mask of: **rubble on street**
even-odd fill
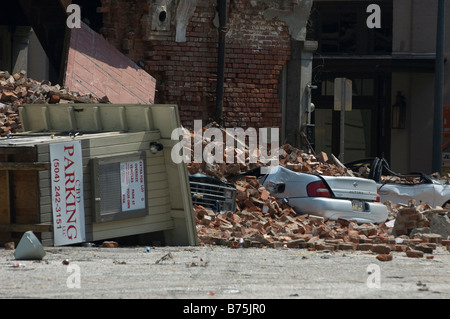
[[[249,163],[249,149],[229,148],[224,146],[224,160],[220,163],[188,163],[187,167],[190,174],[199,173],[215,177],[236,187],[236,212],[216,212],[199,205],[194,206],[195,218],[198,237],[201,244],[212,245],[225,245],[232,248],[245,247],[302,248],[312,250],[326,250],[371,251],[379,256],[379,260],[389,261],[391,252],[403,252],[411,258],[419,258],[432,253],[438,245],[450,250],[450,226],[449,211],[440,207],[431,207],[426,203],[417,204],[412,201],[407,205],[395,205],[389,201],[385,203],[389,212],[389,220],[380,224],[359,224],[354,220],[340,219],[332,221],[322,217],[308,215],[298,215],[288,203],[278,200],[261,184],[256,176],[243,174],[265,165],[261,162]],[[25,72],[11,74],[0,70],[0,136],[22,132],[18,108],[23,104],[94,103],[109,103],[106,97],[100,99],[87,95],[81,95],[47,81],[39,82],[26,77]],[[328,176],[362,176],[365,172],[352,172],[333,157],[330,160],[325,152],[310,153],[287,144],[279,148],[279,164],[293,171]],[[231,151],[236,161],[227,164],[225,158]],[[246,160],[243,164],[237,161],[243,151]],[[203,148],[209,141],[202,140]],[[415,182],[411,180],[399,182]],[[225,137],[226,132],[222,129]]]
[[[380,224],[359,224],[355,221],[343,219],[332,221],[322,217],[307,215],[298,215],[288,204],[275,199],[259,182],[255,176],[246,176],[242,174],[263,164],[228,164],[224,161],[223,163],[192,163],[187,165],[191,174],[200,173],[216,177],[236,186],[236,212],[217,212],[198,205],[194,206],[197,231],[200,243],[207,245],[225,245],[232,248],[247,247],[300,248],[312,250],[347,251],[369,251],[377,255],[378,261],[392,261],[392,252],[401,252],[412,258],[419,258],[427,254],[427,258],[432,258],[433,251],[439,246],[450,249],[449,233],[435,234],[436,228],[430,227],[430,220],[438,216],[446,220],[439,224],[440,229],[445,228],[450,232],[450,220],[447,216],[448,211],[438,207],[431,207],[425,203],[416,204],[413,200],[407,205],[396,205],[390,202],[386,202],[389,214],[388,220]],[[357,175],[338,162],[333,164],[324,152],[311,154],[290,145],[282,145],[280,149],[280,165],[297,172],[334,176],[352,176]],[[203,141],[204,146],[208,143]]]
[[[217,213],[201,206],[194,206],[198,236],[201,244],[212,245],[224,245],[234,248],[244,247],[301,248],[310,250],[349,251],[369,251],[379,255],[388,255],[392,252],[403,252],[409,257],[423,257],[423,253],[432,254],[439,245],[449,250],[450,242],[448,235],[433,233],[429,222],[435,215],[448,219],[446,210],[432,209],[423,204],[406,206],[386,203],[390,210],[390,221],[378,225],[372,224],[358,224],[353,220],[340,219],[333,221],[317,216],[307,215],[297,215],[287,204],[281,205],[270,196],[264,200],[266,192],[263,188],[256,192],[251,185],[248,189],[241,190],[240,210],[235,213],[229,212],[221,212]],[[408,215],[410,220],[418,220],[416,224],[401,218]],[[392,257],[380,256],[379,260],[391,260]],[[255,198],[255,194],[263,195],[259,199]],[[250,185],[245,182],[243,187]],[[242,202],[243,197],[249,197]],[[405,228],[406,224],[412,228]]]

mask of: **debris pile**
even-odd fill
[[[190,174],[196,174],[198,173],[216,177],[225,182],[227,182],[242,173],[246,172],[265,165],[259,160],[255,163],[250,162],[250,149],[241,149],[237,147],[226,147],[223,142],[224,153],[222,159],[211,164],[204,161],[201,163],[196,163],[193,161],[194,157],[194,153],[195,146],[190,149],[192,162],[187,165]],[[279,148],[279,164],[296,172],[305,172],[319,175],[332,176],[353,176],[352,172],[341,164],[335,158],[331,162],[324,151],[315,155],[294,147],[288,143]],[[232,163],[225,158],[231,153],[234,159]],[[203,141],[203,148],[210,143],[207,141]],[[258,156],[261,151],[257,149],[254,155]],[[240,156],[243,156],[245,162],[241,164]],[[191,137],[193,138],[194,133],[191,133]]]
[[[417,205],[411,202],[409,206],[396,205],[387,202],[389,217],[387,222],[379,225],[369,224],[358,225],[355,221],[342,219],[332,221],[322,217],[307,215],[298,215],[287,203],[281,202],[270,194],[255,176],[246,176],[241,174],[263,165],[248,162],[249,152],[246,148],[245,153],[246,164],[227,164],[225,160],[221,163],[208,164],[204,162],[188,164],[190,174],[201,173],[216,177],[225,182],[234,184],[236,188],[236,212],[217,212],[198,205],[194,206],[197,231],[200,243],[210,245],[224,245],[233,248],[243,247],[302,248],[313,250],[330,250],[368,251],[377,255],[378,260],[383,261],[393,260],[391,252],[404,252],[406,256],[413,258],[422,257],[424,253],[431,254],[439,244],[449,248],[450,242],[447,235],[437,235],[428,230],[428,235],[416,235],[409,237],[412,230],[429,225],[429,215],[433,210],[425,204]],[[279,164],[294,171],[321,175],[338,176],[354,176],[361,172],[355,173],[345,167],[335,158],[330,161],[325,153],[311,154],[287,144],[280,147]],[[209,142],[202,140],[203,148]],[[234,156],[238,155],[239,150],[234,149]],[[225,148],[225,153],[233,151]],[[401,231],[406,227],[413,227],[407,230]],[[429,254],[426,258],[433,258]]]
[[[381,178],[381,183],[392,183],[401,184],[412,185],[419,184],[422,182],[420,177],[403,177],[386,175],[382,175]]]
[[[22,71],[18,73],[11,74],[6,71],[0,71],[0,136],[5,136],[11,133],[21,132],[22,128],[18,109],[23,104],[46,104],[69,103],[108,103],[107,97],[100,99],[95,98],[90,95],[81,95],[59,85],[53,85],[48,81],[39,82],[26,77],[26,72]]]
[[[440,235],[428,232],[424,234],[417,232],[411,237],[405,235],[397,236],[392,233],[392,228],[386,222],[379,225],[369,223],[361,225],[352,220],[342,219],[331,221],[323,217],[308,215],[297,215],[289,206],[280,207],[280,210],[263,212],[256,209],[242,210],[236,213],[228,212],[217,213],[202,206],[194,206],[198,237],[201,244],[212,245],[223,245],[232,248],[264,247],[277,248],[301,248],[311,250],[346,251],[366,251],[375,254],[380,261],[387,261],[392,260],[391,252],[403,252],[409,257],[419,258],[427,254],[427,258],[433,258],[432,254],[439,244],[450,250],[450,240]],[[412,208],[399,207],[399,211]]]
[[[238,212],[259,212],[263,214],[269,214],[272,218],[276,215],[283,214],[287,208],[290,210],[292,215],[296,215],[293,209],[285,203],[279,203],[259,182],[255,176],[243,176],[242,174],[253,170],[264,165],[260,160],[255,163],[250,161],[251,154],[249,148],[227,147],[223,141],[228,137],[225,130],[216,126],[223,131],[223,138],[220,143],[224,150],[222,159],[213,163],[208,163],[204,160],[201,164],[193,162],[194,156],[195,145],[190,148],[191,160],[187,165],[190,174],[195,174],[199,173],[215,177],[226,183],[234,184],[237,190],[236,197],[237,204],[236,207]],[[353,176],[352,172],[346,168],[334,157],[331,162],[325,152],[321,152],[317,154],[313,154],[297,148],[289,144],[285,144],[279,148],[279,153],[278,160],[280,165],[296,172],[303,172],[320,175],[333,176]],[[203,149],[209,145],[212,141],[203,139],[201,142]],[[225,159],[230,154],[235,161],[231,163]],[[260,150],[256,148],[256,155],[259,159]],[[194,132],[190,132],[191,140],[194,140]],[[243,164],[242,162],[238,160],[244,158]]]

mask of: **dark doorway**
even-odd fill
[[[352,80],[353,97],[352,102],[352,110],[345,113],[345,161],[348,162],[364,158],[377,156],[389,159],[390,154],[389,131],[389,123],[390,105],[390,92],[391,82],[389,74],[344,74],[328,73],[321,76],[322,80],[318,84],[318,89],[314,91],[312,100],[316,107],[313,117],[315,125],[315,139],[316,151],[324,151],[339,156],[340,152],[340,111],[334,111],[334,79],[338,77],[345,77]]]

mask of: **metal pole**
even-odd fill
[[[342,80],[341,90],[342,94],[341,95],[341,112],[340,117],[341,115],[340,122],[340,153],[339,158],[342,163],[344,163],[345,143],[345,116],[346,96],[346,79],[342,77],[341,82]]]
[[[224,83],[225,63],[225,47],[227,27],[227,0],[218,0],[218,6],[219,26],[218,30],[219,34],[218,51],[217,83],[216,88],[216,108],[215,121],[220,125],[222,124],[223,116]]]
[[[445,0],[438,0],[438,10],[436,54],[435,75],[435,87],[434,110],[433,137],[432,166],[433,172],[442,173],[442,151],[443,119],[443,99],[444,77],[444,50],[445,6]]]

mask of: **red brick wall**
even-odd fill
[[[146,0],[127,1],[123,0],[102,0],[104,21],[102,32],[109,41],[135,61],[145,62],[145,69],[157,80],[157,91],[154,103],[173,103],[179,105],[181,120],[186,127],[192,127],[193,120],[200,119],[207,121],[214,117],[217,63],[218,32],[213,23],[215,15],[216,0],[198,0],[197,7],[187,27],[186,42],[180,43],[175,42],[175,24],[173,23],[169,32],[154,33],[154,40],[145,39],[146,31],[143,26],[142,17],[152,13]],[[247,0],[232,0],[228,7],[228,31],[226,39],[225,82],[223,113],[225,127],[250,127],[281,126],[281,106],[279,96],[279,81],[281,70],[290,57],[290,39],[288,27],[279,20],[266,20],[263,16],[263,6],[254,7]],[[172,22],[177,12],[172,11]]]
[[[75,28],[71,30],[71,35],[66,68],[64,85],[73,91],[83,94],[92,94],[100,98],[107,96],[112,103],[135,104],[153,104],[155,97],[155,79],[120,52],[113,46],[82,22],[81,28]]]

